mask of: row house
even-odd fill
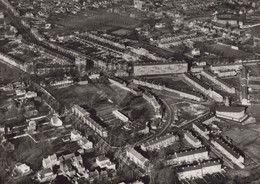
[[[244,161],[245,159],[244,155],[243,155],[237,151],[237,148],[236,148],[223,138],[221,137],[217,137],[211,140],[211,144],[223,154],[230,160],[241,168],[244,168]]]
[[[202,142],[190,132],[188,131],[184,133],[184,139],[190,144],[194,147],[198,148],[202,146]]]
[[[154,140],[149,141],[141,145],[141,149],[146,151],[150,150],[148,151],[158,150],[162,148],[166,147],[172,144],[177,140],[180,138],[176,135],[171,134],[167,134],[167,135],[159,137]]]
[[[227,83],[221,79],[217,77],[217,76],[212,73],[208,71],[205,71],[205,70],[201,72],[201,75],[205,77],[209,80],[217,85],[218,85],[225,91],[232,94],[236,93],[236,91],[234,87],[234,86],[231,85]]]
[[[143,169],[147,171],[151,170],[150,169],[150,164],[149,160],[142,155],[133,148],[130,149],[126,151],[126,156],[137,165]]]
[[[201,178],[206,175],[208,174],[212,174],[221,172],[222,171],[221,167],[221,163],[218,159],[217,161],[208,161],[194,165],[188,165],[179,167],[177,171],[177,175],[179,179],[179,180],[183,180],[197,178]]]
[[[108,135],[108,131],[106,130],[104,122],[100,120],[98,123],[96,120],[93,119],[97,119],[99,118],[90,117],[90,113],[85,113],[85,110],[80,107],[81,106],[74,105],[72,108],[72,112],[85,123],[91,128],[99,135],[103,137],[107,137]],[[82,115],[85,114],[84,116]],[[102,126],[101,124],[102,122]]]
[[[193,86],[201,91],[204,95],[208,96],[214,100],[214,101],[219,102],[223,102],[223,96],[216,92],[217,91],[212,90],[210,86],[207,85],[203,82],[194,76],[190,74],[186,73],[182,75],[185,81],[192,85]]]

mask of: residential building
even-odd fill
[[[71,141],[77,141],[81,139],[82,137],[81,133],[80,132],[76,130],[72,130],[71,133],[70,138],[71,136]]]
[[[207,139],[209,139],[210,129],[207,125],[210,123],[214,121],[218,121],[218,117],[217,119],[216,117],[213,113],[209,113],[207,114],[202,116],[193,121],[192,126],[193,129],[201,136]]]
[[[116,168],[115,164],[111,162],[109,158],[108,158],[103,155],[100,156],[96,158],[96,163],[100,168],[104,168],[111,169],[115,170]]]
[[[82,119],[84,116],[88,116],[91,114],[88,112],[83,108],[78,105],[73,105],[72,108],[72,112],[78,117]]]
[[[84,137],[80,139],[79,138],[78,143],[79,145],[82,149],[89,150],[93,148],[93,143],[90,141],[85,137]]]
[[[154,96],[155,95],[150,94],[152,93],[144,92],[143,94],[143,98],[149,102],[153,107],[155,111],[155,118],[162,118],[161,109],[161,105],[159,104]]]
[[[66,78],[60,81],[55,81],[50,83],[50,86],[54,87],[59,88],[67,87],[73,85],[73,80],[69,79],[70,78]]]
[[[206,148],[202,147],[202,148],[193,149],[191,150],[187,150],[176,153],[176,152],[172,155],[168,156],[168,158],[166,158],[166,163],[170,165],[175,165],[175,164],[179,165],[183,163],[183,162],[187,163],[191,163],[195,161],[209,160],[208,150]]]
[[[129,120],[129,118],[119,111],[118,110],[114,110],[112,113],[119,119],[124,122],[128,122]]]
[[[223,96],[211,89],[211,87],[207,85],[203,82],[194,76],[190,74],[186,73],[182,75],[185,81],[187,82],[193,86],[197,89],[201,91],[205,96],[208,96],[214,100],[214,101],[219,102],[223,102]]]
[[[236,91],[234,87],[234,86],[231,85],[227,83],[221,79],[216,76],[212,73],[208,71],[205,70],[201,72],[201,75],[205,77],[212,82],[219,86],[225,91],[232,94],[236,93]]]
[[[240,76],[241,90],[240,101],[241,99],[241,104],[244,105],[249,105],[251,104],[249,99],[248,90],[248,70],[245,66],[241,69]]]
[[[197,138],[189,131],[188,131],[184,133],[184,139],[190,144],[194,147],[198,148],[202,146],[202,142]]]
[[[234,107],[223,106],[216,108],[216,115],[217,117],[226,119],[235,121],[239,122],[243,122],[248,116],[245,112],[245,107]]]
[[[208,161],[194,165],[188,165],[179,167],[177,171],[177,175],[180,180],[183,180],[197,178],[201,178],[206,175],[209,174],[217,173],[222,171],[221,166],[221,164],[219,160],[217,161]]]
[[[237,75],[237,71],[235,70],[226,70],[224,71],[215,71],[214,73],[219,77],[227,77],[236,76]]]
[[[60,161],[58,159],[56,154],[52,154],[54,155],[50,155],[46,158],[43,158],[42,163],[43,168],[46,169],[51,169],[54,167],[52,166],[59,165],[60,163]]]
[[[44,169],[42,170],[37,173],[37,178],[40,183],[43,183],[54,180],[56,178],[57,174],[54,174],[52,170],[50,169]]]
[[[211,140],[211,144],[222,153],[230,160],[234,163],[238,165],[240,168],[244,168],[244,165],[243,165],[245,158],[240,152],[236,150],[238,148],[236,148],[227,141],[222,137],[216,137]]]
[[[17,163],[14,168],[14,170],[15,170],[22,175],[24,175],[28,174],[31,170],[29,166],[25,164],[19,163]]]
[[[133,74],[134,76],[151,75],[167,74],[171,74],[184,73],[188,71],[188,63],[184,61],[177,61],[173,62],[160,62],[162,63],[154,62],[144,62],[134,63],[133,70]]]
[[[108,131],[106,129],[106,125],[101,119],[97,117],[92,115],[86,111],[86,110],[81,107],[77,105],[73,105],[75,106],[72,106],[72,112],[85,123],[91,128],[99,135],[103,137],[107,137],[108,135]]]
[[[203,124],[199,122],[196,122],[192,124],[192,128],[203,137],[207,139],[209,139],[209,135],[210,131],[207,126],[206,126]]]
[[[174,143],[175,141],[179,139],[180,138],[176,135],[170,134],[166,134],[168,135],[162,136],[160,137],[142,144],[141,146],[142,150],[149,151],[158,150],[162,148],[166,147]]]
[[[143,169],[149,171],[149,167],[150,163],[149,160],[142,155],[133,148],[129,149],[126,152],[126,156],[137,165]]]

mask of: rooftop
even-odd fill
[[[245,111],[245,107],[232,107],[224,106],[220,106],[216,108],[216,112],[230,112],[233,113],[231,112],[236,113],[244,112]]]

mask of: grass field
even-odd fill
[[[103,28],[104,27],[111,26],[125,28],[135,28],[140,22],[139,20],[131,18],[130,17],[117,14],[113,13],[101,12],[96,12],[89,16],[85,16],[81,13],[73,16],[64,16],[56,15],[52,16],[49,20],[53,25],[57,24],[61,26],[63,26],[67,28],[81,29],[86,30],[98,30]]]
[[[246,51],[237,50],[233,49],[229,46],[217,44],[213,44],[209,46],[212,48],[213,52],[213,53],[217,54],[219,53],[225,57],[232,57],[237,58],[250,56],[250,53],[244,52]]]

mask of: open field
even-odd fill
[[[5,83],[11,82],[20,78],[21,77],[21,73],[18,69],[14,68],[12,68],[9,66],[5,64],[0,61],[0,85],[3,81]]]
[[[247,153],[251,156],[256,160],[260,160],[260,128],[259,123],[255,124],[252,124],[244,126],[238,126],[240,125],[230,127],[226,130],[223,133],[224,136],[227,136],[232,139],[235,145],[239,145],[237,146],[246,153]]]
[[[222,55],[225,57],[232,57],[237,58],[250,56],[250,53],[244,52],[246,51],[237,50],[233,49],[229,46],[217,44],[211,44],[213,45],[208,46],[212,48],[213,53],[217,54],[218,52],[221,56]]]
[[[98,30],[103,28],[104,27],[110,26],[126,28],[135,28],[140,22],[139,20],[131,18],[130,17],[117,14],[113,13],[101,12],[94,12],[89,16],[85,14],[82,14],[83,12],[73,16],[72,15],[68,16],[54,15],[48,20],[54,25],[58,23],[58,25],[63,26],[67,28],[81,29],[84,30]]]

